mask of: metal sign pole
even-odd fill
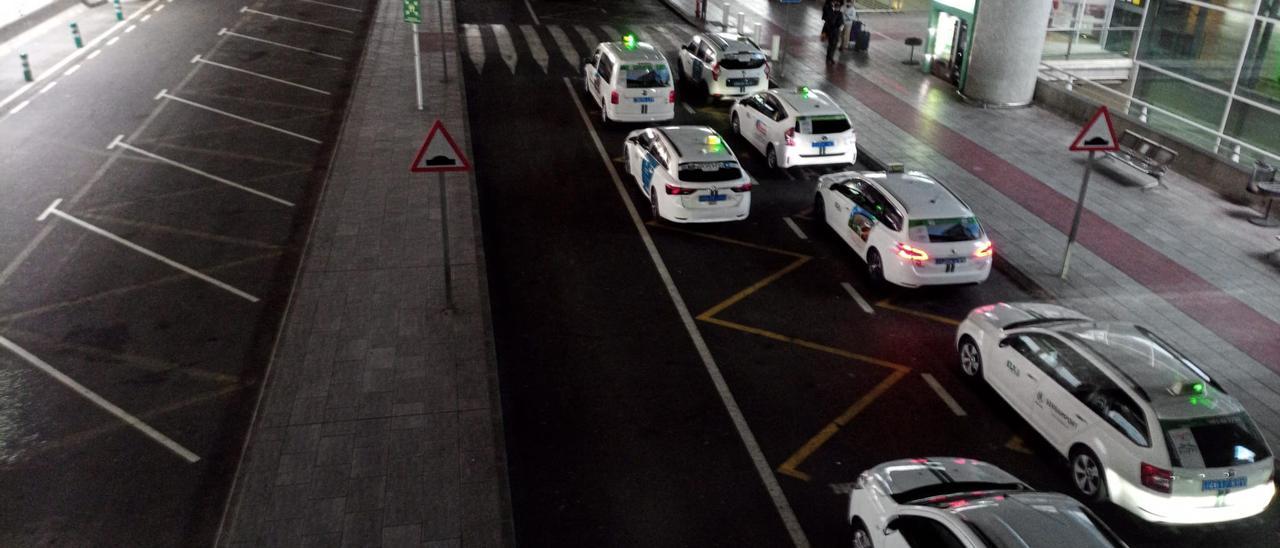
[[[442,82],[448,82],[449,80],[447,64],[447,57],[445,43],[445,33],[443,0],[438,0],[438,10],[440,34],[440,46],[442,62]]]
[[[441,213],[441,230],[443,249],[444,282],[446,297],[446,311],[454,311],[454,306],[452,288],[449,241],[447,200],[445,182],[445,173],[441,171],[438,175],[439,196]]]
[[[415,64],[415,78],[417,97],[417,106],[418,110],[423,110],[423,95],[420,52],[419,41],[419,24],[412,24],[414,58]]]
[[[1087,189],[1094,160],[1095,151],[1090,150],[1082,180],[1080,191],[1063,259],[1060,278],[1065,279],[1068,273],[1070,259],[1073,245],[1077,237],[1078,231],[1086,196]]]

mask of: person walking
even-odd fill
[[[843,25],[842,4],[841,0],[833,0],[824,6],[823,15],[824,24],[822,34],[827,42],[827,48],[826,59],[828,64],[836,62],[836,54],[840,40],[840,36]],[[827,10],[830,5],[830,11]]]
[[[841,36],[839,49],[842,51],[849,49],[851,40],[857,40],[853,33],[861,30],[861,25],[854,25],[858,19],[856,8],[853,0],[846,0],[841,11],[842,13],[843,27],[840,34]]]

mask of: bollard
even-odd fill
[[[745,20],[745,13],[740,11],[737,15],[737,27],[739,35],[746,35]]]
[[[730,3],[726,1],[722,3],[722,20],[721,22],[722,28],[727,30],[729,25],[730,9],[731,8]]]
[[[122,21],[124,18],[123,12],[121,4],[121,0],[113,0],[114,9],[117,21]]]
[[[753,37],[754,41],[757,45],[762,43],[762,23],[758,22],[754,24],[753,31]]]
[[[1232,148],[1232,152],[1230,157],[1232,162],[1239,163],[1241,154],[1241,145],[1237,143]]]
[[[1072,91],[1073,89],[1074,77],[1072,76],[1067,76],[1066,81],[1066,90],[1068,91]]]
[[[24,53],[20,53],[20,58],[23,71],[24,80],[27,82],[33,82],[33,77],[28,58],[28,54]]]
[[[1148,107],[1144,105],[1141,108],[1139,119],[1141,123],[1146,124],[1148,120]]]
[[[772,60],[778,60],[780,51],[781,44],[781,40],[779,35],[776,34],[772,36],[771,52],[771,56]]]
[[[70,27],[73,37],[73,39],[77,49],[82,48],[83,44],[81,33],[77,23],[71,21]]]

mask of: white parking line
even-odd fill
[[[695,111],[691,105],[687,103],[682,103],[682,107],[690,114],[695,114]]]
[[[0,346],[4,347],[33,366],[79,394],[101,408],[165,447],[181,457],[190,463],[198,462],[201,458],[140,420],[106,400],[8,339],[0,335]]]
[[[89,54],[86,58],[86,60],[91,60],[95,58],[101,54],[103,50],[99,49],[95,50]]]
[[[875,313],[874,309],[856,290],[852,285],[847,282],[842,282],[841,285],[844,290],[852,297],[863,311],[868,314],[873,314]]]
[[[106,42],[105,46],[109,46],[113,45],[118,42],[120,38],[119,36],[115,36]]]
[[[77,64],[73,66],[64,73],[64,76],[68,76],[73,74],[82,68],[82,62],[81,64]]]
[[[925,381],[950,409],[956,416],[963,417],[968,415],[964,410],[935,378],[930,373],[922,373],[921,375]]]
[[[136,29],[137,25],[133,24],[124,29],[124,33],[129,33]]]
[[[662,281],[712,381],[723,404],[759,475],[796,548],[808,547],[809,543],[771,468],[700,332],[654,243],[619,176],[616,169],[569,78],[565,77],[563,81],[597,150]]]
[[[36,219],[42,222],[51,214],[113,241],[185,273],[254,303],[258,302],[258,298],[225,283],[204,274],[196,270],[136,244],[105,230],[57,209],[62,200],[58,198]]]
[[[152,11],[156,12],[160,12],[166,7],[163,4],[158,6]]]
[[[315,23],[303,20],[274,14],[251,9],[246,6],[239,11],[242,13],[251,13],[273,18],[316,27],[341,32],[348,34],[355,34],[353,31],[332,26]]]
[[[537,15],[534,11],[529,0],[524,0],[529,13],[535,25],[541,26],[540,20]]]
[[[341,61],[344,59],[338,56],[320,52],[313,50],[294,46],[251,36],[246,35],[234,32],[224,28],[218,32],[219,37],[225,35],[276,46],[287,49],[314,54],[315,55]]]
[[[218,114],[247,123],[294,137],[317,144],[321,144],[321,141],[316,139],[274,126],[256,121],[189,100],[169,94],[165,89],[158,93],[155,97],[156,100],[165,98]]]
[[[25,100],[20,103],[10,110],[9,114],[15,114],[19,112],[25,108],[30,104],[31,100]]]
[[[784,217],[783,220],[788,226],[796,235],[798,237],[803,240],[808,240],[807,236],[793,220],[789,217]]]
[[[50,90],[57,85],[58,82],[56,80],[51,82],[42,88],[36,93],[42,94]]]
[[[196,55],[191,61],[191,63],[201,63],[251,75],[260,78],[272,81],[306,90],[325,95],[331,95],[329,92],[315,88],[276,78],[251,71],[219,63],[203,59],[200,55]]]
[[[293,208],[293,203],[260,191],[242,185],[226,179],[183,164],[136,147],[122,141],[124,135],[118,135],[106,149],[111,150],[117,146],[147,157],[167,164],[214,181]]]
[[[336,9],[344,10],[353,12],[358,13],[362,13],[362,10],[345,6],[337,5],[329,3],[321,2],[314,0],[298,0],[302,2],[320,5]]]
[[[547,28],[556,44],[558,50],[569,65],[576,71],[581,69],[581,61],[576,49],[568,37],[566,33],[561,27],[554,25],[548,25]]]
[[[150,14],[143,16],[140,20],[140,22],[145,22],[149,20],[152,16],[152,14]]]

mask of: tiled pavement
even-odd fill
[[[380,0],[369,40],[292,302],[220,534],[221,546],[503,546],[512,544],[509,502],[476,197],[470,173],[446,174],[447,233],[442,228],[437,175],[410,174],[408,168],[432,121],[439,117],[467,149],[466,115],[455,47],[448,47],[450,81],[442,82],[440,44],[457,44],[452,0],[443,1],[446,35],[438,35],[437,2],[423,2],[423,53],[426,109],[416,111],[410,26],[401,21],[401,0]],[[454,309],[446,314],[445,269],[451,269]],[[442,231],[449,238],[447,266],[443,256]]]
[[[1066,151],[1079,126],[1040,107],[988,111],[961,103],[950,85],[901,63],[909,54],[903,38],[925,35],[927,20],[923,14],[867,14],[862,17],[874,34],[870,54],[845,54],[839,66],[827,67],[822,60],[824,46],[817,42],[820,25],[817,1],[782,9],[766,0],[735,0],[730,12],[746,11],[748,28],[767,17],[765,35],[781,31],[783,9],[796,9],[788,50],[787,83],[819,86],[838,99],[854,119],[863,152],[883,161],[897,161],[942,177],[972,205],[994,235],[998,251],[1016,269],[1061,302],[1097,317],[1134,321],[1152,327],[1216,375],[1244,403],[1276,446],[1280,439],[1280,253],[1274,237],[1280,230],[1259,228],[1245,221],[1251,209],[1228,201],[1195,182],[1171,172],[1162,189],[1145,193],[1126,181],[1126,168],[1096,170],[1087,201],[1088,211],[1067,281],[1057,276],[1084,163],[1083,154]],[[678,10],[692,13],[692,0],[664,0]],[[712,2],[709,21],[720,21],[720,2]]]

